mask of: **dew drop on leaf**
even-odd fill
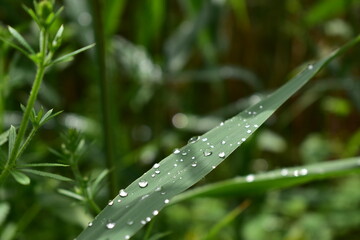
[[[90,227],[94,225],[92,224],[94,223],[90,222],[88,223],[88,227]]]
[[[180,150],[176,148],[173,152],[175,154],[179,154],[180,152]]]
[[[255,176],[251,174],[249,175],[247,175],[246,178],[246,182],[253,182],[255,180]]]
[[[226,156],[225,152],[222,152],[217,155],[221,158],[225,158],[225,154]]]
[[[205,157],[212,155],[212,151],[208,149],[206,149],[203,153]]]
[[[191,137],[188,141],[188,143],[193,143],[197,142],[200,138],[199,136],[193,136],[195,137]]]
[[[160,164],[159,163],[155,163],[153,167],[155,169],[159,168],[160,166]]]
[[[112,222],[110,222],[106,224],[106,228],[109,229],[113,229],[115,227],[116,223]]]
[[[129,195],[128,194],[124,189],[121,189],[119,192],[119,196],[121,197],[125,197]]]
[[[282,169],[280,173],[282,176],[287,176],[289,172],[287,169]]]
[[[171,201],[169,199],[165,199],[164,202],[166,204],[167,204]]]
[[[130,239],[130,237],[131,236],[127,235],[126,234],[125,239],[126,240]]]
[[[310,70],[314,69],[313,68],[313,65],[311,63],[310,66],[309,64],[307,68]]]
[[[147,181],[141,180],[138,184],[140,188],[144,188],[148,186],[148,182]]]
[[[127,224],[129,225],[131,225],[135,222],[131,221],[128,221]]]
[[[203,138],[202,141],[205,142],[209,139],[206,138]]]
[[[143,226],[144,224],[145,226],[146,222],[145,220],[141,220],[140,224],[141,223]]]
[[[113,200],[110,200],[108,203],[109,206],[112,206],[114,202]]]
[[[226,144],[226,141],[223,140],[221,143],[222,145]]]
[[[154,210],[152,214],[155,216],[158,215],[159,211],[158,210]]]
[[[191,165],[192,167],[196,167],[197,165],[197,163],[192,163]]]

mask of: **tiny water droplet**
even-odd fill
[[[196,167],[197,165],[197,163],[192,163],[191,165],[192,167]]]
[[[258,107],[261,109],[264,107],[261,105]]]
[[[159,214],[159,211],[158,210],[154,210],[152,214],[155,216]]]
[[[182,155],[185,156],[188,154],[185,152],[183,152]]]
[[[116,223],[112,222],[110,222],[106,224],[106,228],[109,229],[113,229],[115,227]]]
[[[129,225],[131,225],[135,222],[131,221],[128,221],[127,224]]]
[[[154,174],[152,174],[151,177],[153,178],[157,175]]]
[[[164,202],[166,204],[167,204],[171,201],[169,199],[165,199]]]
[[[155,190],[155,192],[158,192],[162,190],[162,187],[157,187]]]
[[[122,197],[127,197],[128,195],[127,191],[126,193],[124,189],[121,189],[119,192],[119,196]]]
[[[242,138],[241,141],[244,142],[246,141],[246,138]]]
[[[251,134],[249,133],[253,132],[251,130],[247,130],[247,133]]]
[[[148,182],[144,180],[141,180],[138,184],[140,188],[144,188],[148,186]]]
[[[222,145],[226,144],[226,141],[223,140],[221,143]]]
[[[108,205],[111,206],[113,205],[114,201],[113,200],[109,200]]]
[[[256,128],[260,127],[256,124],[254,124],[254,127]]]
[[[188,141],[188,143],[193,143],[197,142],[200,138],[200,136],[193,136],[195,137],[191,137]]]
[[[195,156],[194,156],[190,159],[194,160],[195,158]]]
[[[304,168],[305,169],[301,169],[300,171],[300,175],[304,176],[308,174],[308,170]]]
[[[177,167],[179,165],[175,164],[174,163],[174,167]]]
[[[156,174],[160,174],[160,170],[156,170],[155,172]]]
[[[147,222],[150,222],[151,220],[150,216],[149,218],[148,216],[146,219]]]
[[[153,166],[154,169],[156,169],[160,167],[160,164],[159,163],[155,163]]]
[[[120,203],[121,201],[121,199],[118,199],[117,202]]]
[[[246,125],[245,128],[249,128],[250,126],[251,125]]]
[[[293,174],[294,174],[295,177],[298,177],[299,175],[299,170],[295,170]]]
[[[173,152],[175,154],[179,154],[180,152],[180,150],[176,148]]]
[[[308,69],[311,70],[314,68],[312,64],[310,64],[309,66],[308,64]]]
[[[212,155],[212,151],[208,149],[206,149],[203,153],[205,157]]]
[[[246,182],[253,182],[255,180],[255,176],[251,174],[249,175],[247,175],[246,178]]]
[[[221,158],[225,158],[225,152],[222,152],[217,155]]]
[[[209,139],[206,138],[203,138],[202,141],[205,142]]]
[[[212,165],[212,169],[215,169],[216,168],[215,164],[213,167]]]
[[[222,122],[221,121],[220,126],[223,126],[224,124],[224,122]]]
[[[280,173],[282,176],[287,176],[289,172],[287,169],[282,169]]]
[[[141,220],[140,224],[141,223],[143,226],[144,224],[145,226],[146,222],[145,220]]]
[[[94,223],[90,222],[88,223],[88,227],[90,227],[94,225],[92,224]]]
[[[130,238],[129,234],[128,236],[127,234],[125,237],[125,240],[129,240]]]

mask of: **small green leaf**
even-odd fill
[[[17,168],[23,168],[40,167],[67,167],[70,165],[55,163],[28,163],[30,164],[25,164],[17,165]]]
[[[16,129],[15,127],[11,125],[9,132],[9,153],[8,151],[9,156],[10,156],[13,150],[14,144],[15,144],[16,136]]]
[[[87,46],[79,49],[70,53],[60,57],[56,59],[50,63],[49,62],[49,66],[52,65],[62,62],[64,62],[72,60],[72,57],[78,54],[91,48],[95,46],[95,44],[91,44]]]
[[[45,124],[48,121],[55,117],[63,112],[64,111],[59,111],[53,114],[52,115],[53,109],[52,109],[50,110],[46,113],[45,114],[41,119],[39,123],[41,125]]]
[[[23,185],[29,185],[30,183],[31,182],[29,177],[23,173],[19,171],[13,170],[15,171],[11,171],[11,174],[15,180],[19,183]]]
[[[6,131],[0,134],[0,146],[1,146],[7,142],[8,141],[9,131],[9,130]]]
[[[61,194],[66,196],[80,201],[84,201],[85,200],[84,197],[78,194],[68,190],[64,189],[58,189],[58,192]]]
[[[14,38],[24,47],[30,52],[28,53],[35,54],[34,50],[31,47],[27,42],[15,29],[10,26],[8,26],[9,31]]]
[[[56,174],[51,173],[43,171],[36,170],[32,169],[22,169],[23,172],[26,172],[34,174],[39,176],[46,177],[61,181],[73,181],[72,179]]]
[[[91,185],[91,189],[93,194],[96,194],[99,189],[100,185],[100,184],[104,178],[108,175],[109,171],[110,170],[106,169],[102,171],[95,179]]]
[[[52,42],[52,47],[56,49],[57,48],[59,47],[62,41],[62,37],[64,29],[64,27],[65,26],[61,25],[56,34]]]

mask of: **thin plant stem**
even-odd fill
[[[111,109],[111,102],[109,98],[111,93],[109,87],[109,79],[107,75],[106,66],[106,40],[104,31],[103,14],[102,15],[103,8],[102,1],[98,0],[93,0],[94,24],[94,28],[96,40],[96,59],[98,67],[99,74],[98,74],[100,89],[101,106],[102,116],[102,126],[106,161],[106,167],[110,170],[109,175],[109,182],[108,189],[110,197],[116,195],[117,187],[117,182],[116,171],[114,171],[116,168],[115,164],[114,139],[114,125],[112,120]]]
[[[46,68],[44,62],[46,54],[47,48],[47,34],[43,29],[40,34],[41,34],[40,41],[40,50],[39,57],[40,55],[39,61],[37,65],[37,70],[28,101],[25,110],[19,129],[12,151],[0,175],[0,186],[9,174],[11,170],[15,167],[18,154],[22,142],[25,135],[28,124],[30,120],[30,115],[35,103],[45,72]]]

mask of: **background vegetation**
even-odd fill
[[[99,1],[66,0],[57,2],[58,6],[65,5],[60,21],[55,23],[57,29],[63,22],[65,27],[63,45],[60,51],[65,53],[95,42],[97,48],[77,56],[74,61],[56,66],[47,71],[36,106],[64,112],[43,127],[21,159],[22,163],[60,162],[68,164],[73,168],[50,168],[45,170],[71,178],[75,178],[75,182],[62,182],[52,179],[31,176],[32,182],[28,187],[20,185],[10,178],[0,192],[0,239],[73,239],[93,218],[98,210],[90,204],[93,200],[101,208],[116,194],[176,147],[184,145],[191,136],[199,135],[257,101],[264,95],[286,82],[297,67],[327,54],[359,33],[360,23],[360,2],[336,0],[310,1],[291,0],[273,1],[214,0],[142,1],[108,0],[103,6]],[[241,239],[252,240],[275,239],[298,240],[357,239],[360,234],[360,176],[354,175],[344,178],[316,182],[285,190],[276,190],[250,197],[198,198],[170,206],[152,221],[150,225],[136,235],[133,239],[156,239],[167,233],[164,239]],[[359,48],[354,48],[343,57],[334,61],[297,95],[286,104],[250,139],[226,161],[198,184],[201,185],[248,174],[328,160],[358,156],[360,151],[359,113],[360,109]],[[26,102],[35,70],[33,64],[5,44],[0,43],[0,133],[21,121],[20,103]],[[16,28],[31,44],[36,45],[37,30],[20,5],[32,6],[32,1],[2,0],[0,4],[0,34],[7,36],[6,24]],[[94,188],[93,194],[84,199],[83,183]],[[112,170],[102,184],[95,186],[105,174],[106,167]],[[82,176],[74,174],[74,165],[79,167]],[[79,194],[72,199],[69,190]],[[68,159],[76,159],[73,165]]]

